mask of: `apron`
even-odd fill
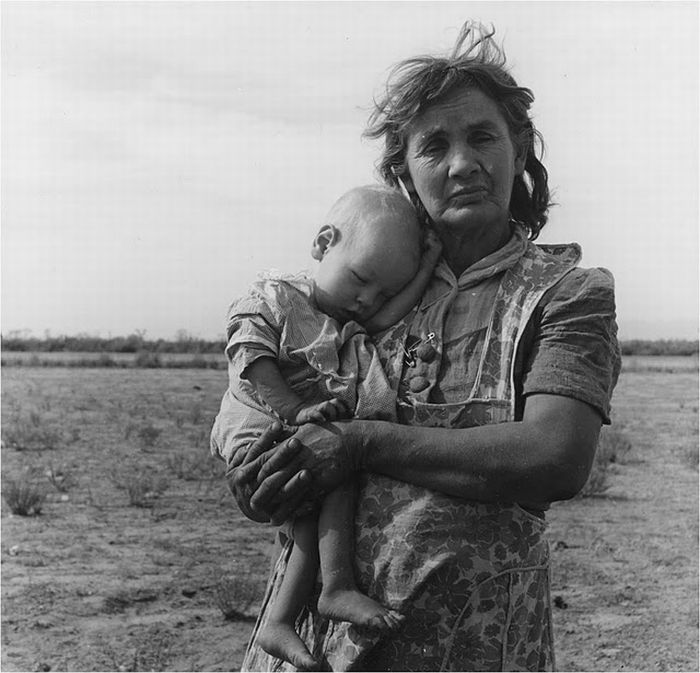
[[[323,663],[324,670],[429,671],[554,670],[549,579],[549,550],[544,519],[514,503],[482,503],[456,498],[377,474],[360,474],[356,514],[355,565],[359,589],[405,617],[399,630],[381,637],[344,622],[323,620],[314,610],[317,594],[312,597],[298,619],[297,629],[312,654]],[[575,266],[581,254],[577,246],[538,247],[529,242],[522,257],[502,275],[482,349],[469,357],[478,358],[477,378],[463,401],[436,405],[415,398],[399,400],[398,415],[403,424],[434,427],[461,428],[515,420],[514,362],[518,344],[529,319],[543,294]],[[389,381],[397,386],[405,372],[402,359],[394,355],[403,352],[408,331],[414,334],[431,331],[438,345],[442,338],[440,328],[452,297],[444,295],[437,302],[428,291],[419,308],[377,340],[377,348],[386,365]],[[256,634],[265,622],[267,609],[279,588],[293,542],[288,541],[275,564],[243,665],[243,670],[285,671],[297,669],[266,654],[255,643]],[[439,367],[439,356],[432,367]]]

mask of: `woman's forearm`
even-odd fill
[[[383,422],[367,421],[361,426],[362,442],[362,468],[458,497],[485,502],[515,502],[536,504],[573,497],[585,483],[592,463],[601,422],[597,412],[583,402],[557,396],[538,395],[527,401],[523,421],[480,426],[464,429],[450,429],[404,426]]]

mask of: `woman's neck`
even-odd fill
[[[476,236],[471,232],[464,233],[451,230],[444,230],[439,232],[443,247],[443,255],[455,276],[459,277],[464,271],[477,262],[491,254],[505,245],[511,237],[511,228],[507,222],[504,227],[492,227],[479,231]]]

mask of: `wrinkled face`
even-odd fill
[[[362,324],[376,313],[386,301],[397,294],[415,275],[418,269],[419,242],[417,237],[391,235],[394,229],[376,226],[376,232],[358,232],[352,239],[345,237],[325,247],[315,274],[315,299],[318,306],[323,312],[344,323],[352,319]]]
[[[507,228],[509,219],[509,205],[514,177],[523,172],[524,158],[518,157],[506,123],[495,102],[480,90],[472,88],[454,92],[438,103],[427,109],[409,126],[406,159],[408,171],[407,185],[416,192],[439,232],[446,230],[477,233],[487,227]]]

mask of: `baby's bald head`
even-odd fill
[[[326,223],[335,227],[347,243],[354,243],[361,239],[363,243],[382,245],[393,239],[397,243],[402,239],[416,246],[416,254],[420,254],[421,229],[414,206],[399,191],[391,187],[376,185],[356,187],[342,195],[331,208],[326,219]]]
[[[312,255],[319,263],[314,278],[316,303],[322,311],[341,320],[353,319],[362,322],[379,310],[381,305],[396,294],[413,279],[419,268],[421,257],[422,231],[414,207],[400,192],[388,187],[370,186],[352,189],[341,197],[332,207],[312,246]]]

